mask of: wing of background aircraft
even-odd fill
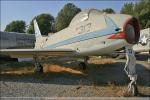
[[[69,49],[1,49],[0,52],[0,54],[7,55],[8,55],[14,58],[30,58],[31,56],[31,58],[35,56],[42,57],[57,56],[72,56],[78,54],[74,51]]]

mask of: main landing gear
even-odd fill
[[[83,70],[86,70],[87,68],[87,66],[88,62],[87,62],[89,58],[87,57],[86,57],[82,60],[84,61],[79,61],[79,68]]]
[[[38,73],[43,73],[43,67],[39,62],[39,61],[38,57],[34,57],[35,72]]]

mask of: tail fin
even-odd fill
[[[36,20],[32,21],[34,22],[34,26],[35,36],[37,37],[41,36],[41,32],[40,31]]]

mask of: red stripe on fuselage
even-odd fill
[[[120,32],[118,33],[113,35],[108,38],[109,39],[126,39],[126,34],[124,32]]]

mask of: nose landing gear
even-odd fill
[[[130,47],[126,47],[126,57],[127,59],[126,64],[124,69],[126,73],[130,79],[130,83],[128,85],[128,91],[131,96],[137,96],[138,94],[138,90],[136,82],[137,81],[137,77],[135,65],[136,65],[136,60],[134,52],[132,48]]]
[[[137,78],[137,75],[133,75],[135,76],[129,76],[131,81],[128,85],[128,93],[132,95],[130,96],[137,96],[138,94],[138,90],[136,82]]]

